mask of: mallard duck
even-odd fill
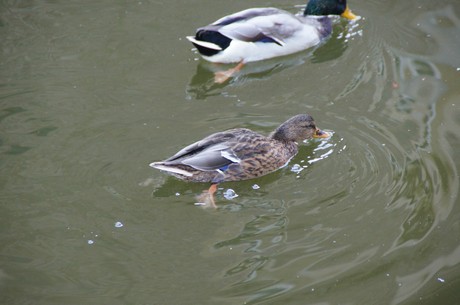
[[[345,0],[310,0],[303,14],[298,16],[277,8],[253,8],[241,11],[224,17],[207,26],[198,29],[195,35],[186,38],[191,41],[205,60],[217,63],[239,63],[236,67],[228,71],[229,75],[240,69],[245,63],[263,60],[295,53],[309,48],[316,45],[332,33],[332,22],[328,15],[339,15],[351,20],[357,18],[349,9]]]
[[[313,138],[328,138],[330,134],[317,128],[314,120],[309,114],[299,114],[289,119],[273,131],[268,137],[244,128],[238,128],[212,134],[184,148],[164,161],[150,163],[151,167],[165,171],[178,178],[186,181],[211,183],[210,187],[201,199],[215,207],[213,195],[217,189],[217,184],[222,182],[246,180],[262,176],[272,172],[286,165],[289,161],[298,152],[297,142]]]

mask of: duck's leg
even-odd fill
[[[214,195],[217,190],[217,184],[213,183],[208,190],[208,192],[210,203],[213,208],[217,208],[216,203],[215,205]]]
[[[213,183],[208,190],[203,191],[203,193],[199,196],[198,197],[199,203],[196,205],[203,205],[204,207],[208,207],[217,208],[216,203],[215,205],[214,195],[217,190],[217,183]]]
[[[236,73],[241,70],[244,65],[245,64],[241,61],[233,68],[223,71],[221,71],[215,72],[214,79],[215,83],[221,84],[225,82],[229,79]]]

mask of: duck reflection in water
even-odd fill
[[[192,77],[187,87],[187,95],[191,98],[199,100],[203,100],[210,96],[220,95],[222,89],[229,85],[236,85],[244,83],[248,81],[267,79],[272,75],[287,69],[291,69],[309,62],[316,64],[332,60],[341,57],[347,48],[346,40],[334,36],[328,43],[322,44],[307,51],[274,59],[250,63],[245,65],[239,71],[234,73],[233,76],[222,83],[215,80],[215,74],[220,71],[228,69],[229,65],[212,63],[199,59],[195,73]]]

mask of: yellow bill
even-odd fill
[[[345,11],[341,14],[341,16],[350,20],[353,20],[357,18],[358,17],[354,14],[352,12],[349,8],[347,4]]]

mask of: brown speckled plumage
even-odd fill
[[[328,137],[328,134],[318,129],[312,117],[307,114],[300,114],[291,118],[277,128],[268,136],[262,135],[248,129],[240,128],[215,133],[186,147],[171,157],[163,161],[150,163],[150,166],[167,172],[185,181],[198,182],[208,182],[214,184],[229,181],[237,181],[250,179],[262,176],[277,170],[287,164],[298,151],[297,142],[315,137],[320,138]]]

